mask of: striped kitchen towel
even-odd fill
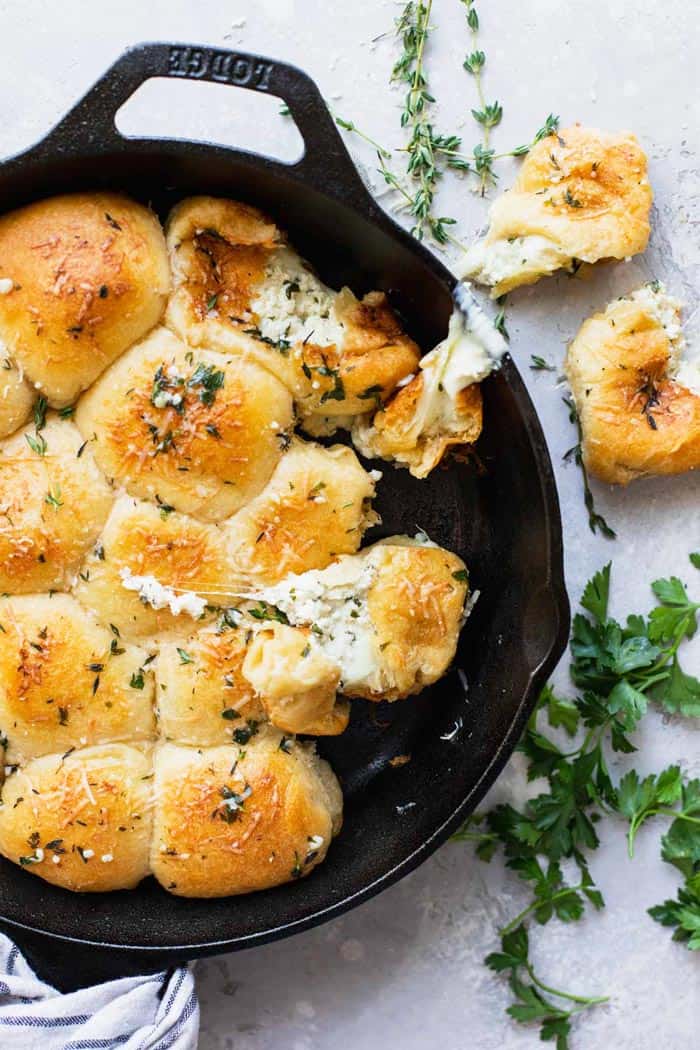
[[[6,936],[0,933],[0,1049],[5,1050],[152,1050],[194,1050],[198,1045],[199,1007],[191,968],[181,967],[167,973],[119,979],[70,993],[63,994],[38,979],[17,948]]]

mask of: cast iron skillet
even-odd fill
[[[436,541],[460,553],[470,566],[472,586],[483,592],[461,638],[455,669],[422,696],[390,706],[354,703],[351,726],[342,737],[319,745],[342,779],[346,802],[345,826],[324,864],[307,879],[250,896],[217,900],[183,900],[167,894],[149,879],[132,892],[82,896],[58,889],[0,859],[0,919],[46,977],[66,989],[127,973],[156,969],[192,957],[243,948],[286,936],[336,916],[398,880],[427,858],[472,811],[501,770],[518,739],[540,688],[562,653],[568,635],[569,609],[563,581],[561,523],[551,464],[537,416],[515,366],[508,358],[500,372],[485,383],[485,427],[478,445],[479,462],[454,463],[422,482],[385,464],[377,505],[384,522],[368,539],[422,528]],[[0,165],[2,211],[57,192],[97,187],[120,189],[152,204],[163,218],[175,200],[192,193],[220,194],[250,201],[271,212],[330,285],[349,284],[358,294],[373,288],[386,289],[412,335],[427,349],[445,335],[455,280],[445,267],[375,205],[352,163],[315,84],[299,69],[266,58],[203,47],[154,43],[128,50],[41,143]],[[115,112],[143,82],[155,76],[214,81],[276,95],[286,102],[305,142],[304,157],[293,166],[239,150],[181,140],[123,138],[114,127]],[[411,754],[409,763],[391,766],[390,758]]]

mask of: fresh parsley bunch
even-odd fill
[[[605,814],[627,820],[630,856],[639,827],[652,816],[669,816],[673,822],[662,840],[662,857],[677,867],[685,879],[677,897],[649,910],[652,918],[674,929],[674,938],[700,950],[700,780],[685,780],[678,765],[642,779],[634,769],[614,785],[606,762],[610,752],[630,754],[637,750],[630,737],[653,700],[669,713],[700,717],[700,681],[682,670],[678,653],[681,644],[696,633],[700,603],[692,601],[683,582],[676,577],[654,581],[651,586],[657,603],[648,616],[630,615],[623,624],[609,616],[610,563],[588,581],[581,599],[582,612],[573,617],[570,676],[578,691],[574,699],[561,698],[550,686],[544,688],[518,748],[528,759],[528,780],[546,780],[546,789],[519,808],[503,803],[484,815],[474,815],[454,837],[460,841],[475,841],[477,854],[487,862],[500,847],[508,867],[529,886],[532,896],[528,905],[501,930],[501,950],[490,954],[484,962],[497,973],[507,973],[514,999],[507,1012],[520,1023],[539,1022],[541,1039],[555,1042],[558,1050],[567,1050],[573,1016],[607,1000],[603,997],[574,995],[546,985],[535,972],[529,957],[528,918],[545,925],[553,916],[565,922],[580,921],[588,905],[601,909],[605,901],[591,874],[587,856],[600,845],[596,825]],[[543,722],[572,740],[571,748],[565,748],[547,732]],[[566,881],[561,861],[578,873],[578,878]],[[700,569],[700,555],[692,554],[691,563]]]

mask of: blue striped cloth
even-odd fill
[[[0,1050],[111,1050],[194,1050],[198,1044],[199,1007],[191,968],[181,967],[171,972],[116,980],[67,994],[63,994],[38,979],[17,948],[6,936],[0,934]]]

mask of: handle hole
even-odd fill
[[[163,137],[221,144],[251,151],[291,164],[298,162],[304,154],[303,140],[291,116],[280,115],[284,105],[278,97],[247,91],[233,91],[231,86],[203,81],[182,81],[165,78],[153,78],[140,86],[115,115],[115,124],[120,133],[126,138]]]

